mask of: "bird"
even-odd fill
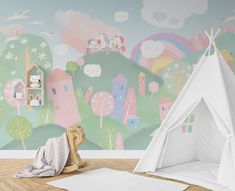
[[[40,33],[50,38],[51,38],[55,35],[53,34],[55,33],[47,31],[43,30],[39,31],[42,32]]]
[[[11,16],[5,17],[5,20],[8,21],[15,20],[24,19],[28,18],[28,15],[26,15],[30,12],[27,10],[23,10],[25,11],[21,11],[16,13]]]
[[[42,25],[46,22],[45,21],[44,19],[36,19],[32,21],[28,24],[38,25]]]

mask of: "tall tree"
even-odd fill
[[[117,133],[116,134],[115,145],[115,149],[118,150],[124,150],[123,137],[121,133],[119,132]]]
[[[127,122],[127,120],[129,116],[135,116],[136,114],[136,104],[137,106],[136,102],[135,89],[133,88],[129,88],[127,95],[125,99],[124,110],[124,121],[123,121],[125,125]]]
[[[52,101],[47,101],[47,102],[44,106],[41,111],[40,118],[40,122],[41,124],[45,124],[45,125],[49,123],[53,123],[55,119],[55,107]]]
[[[103,145],[103,149],[106,150],[111,150],[115,149],[115,128],[113,127],[108,127],[104,129]]]

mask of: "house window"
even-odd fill
[[[64,91],[67,92],[68,92],[68,85],[65,84],[64,87]]]
[[[181,127],[181,132],[184,133],[192,133],[193,132],[193,128],[195,116],[194,115],[190,115],[184,122]]]
[[[56,94],[56,89],[54,88],[52,88],[52,91],[55,96]]]

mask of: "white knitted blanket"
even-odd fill
[[[69,153],[70,151],[67,139],[66,133],[65,132],[62,136],[48,139],[47,143],[43,146],[39,148],[35,157],[33,165],[27,165],[22,172],[18,172],[15,176],[16,178],[35,177],[55,176],[60,174],[64,168],[68,159]]]

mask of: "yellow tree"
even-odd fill
[[[16,140],[20,140],[22,145],[23,149],[26,150],[25,139],[26,139],[31,136],[32,132],[32,125],[25,117],[21,116],[15,116],[11,118],[8,123],[6,129],[9,136]]]

